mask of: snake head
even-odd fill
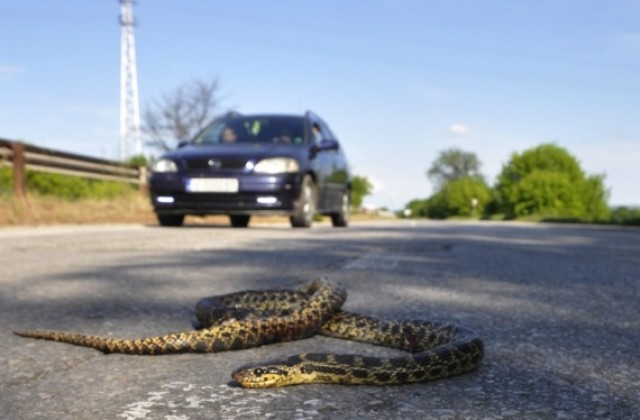
[[[290,360],[280,360],[282,361],[262,362],[259,364],[243,366],[232,373],[232,379],[241,386],[247,388],[261,388],[285,386],[303,383],[312,382],[314,375],[313,369],[309,366],[304,364],[292,364]]]

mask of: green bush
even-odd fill
[[[622,206],[613,209],[611,213],[611,223],[621,225],[636,226],[640,226],[640,208],[636,207],[630,207]]]
[[[43,195],[47,195],[56,196],[62,198],[74,200],[82,198],[86,198],[89,194],[89,189],[86,180],[79,178],[62,175],[28,171],[27,174],[27,189],[29,193],[34,192]]]
[[[608,199],[609,193],[604,185],[604,175],[595,175],[586,178],[585,182],[581,185],[583,201],[585,206],[585,215],[588,221],[605,221],[611,219],[611,211],[608,205]]]
[[[570,217],[571,218],[579,217],[585,213],[580,191],[576,189],[566,173],[543,171],[536,170],[526,176],[511,188],[510,199],[513,203],[511,210],[516,217],[533,215]]]
[[[353,176],[351,183],[351,203],[353,208],[357,210],[361,208],[363,201],[364,197],[368,195],[373,191],[374,187],[370,180],[364,176],[359,176],[355,175],[357,176]]]
[[[108,181],[88,180],[90,189],[89,195],[91,198],[102,199],[113,199],[137,192],[137,186],[131,184],[112,181]]]
[[[442,195],[442,205],[446,207],[447,217],[455,216],[472,217],[483,214],[486,206],[489,202],[491,196],[490,189],[482,179],[477,177],[465,177],[449,182],[437,195]],[[472,207],[474,199],[476,203],[476,208]]]
[[[27,171],[27,189],[28,193],[34,193],[42,195],[54,196],[69,200],[76,200],[89,198],[98,199],[110,199],[125,195],[135,191],[135,187],[125,183],[110,181],[95,180],[72,176],[31,171]]]
[[[425,217],[435,219],[445,219],[451,217],[475,217],[483,214],[486,207],[490,201],[491,193],[489,188],[481,178],[475,177],[464,177],[462,178],[448,182],[439,192],[424,200],[414,200],[408,203],[406,208],[411,210],[411,217]],[[477,205],[474,210],[472,203],[473,198],[477,200]]]
[[[415,218],[423,218],[428,217],[427,211],[428,205],[428,199],[415,199],[406,204],[405,209],[410,211],[408,217]]]
[[[13,172],[11,168],[5,167],[0,167],[0,195],[7,195],[13,193]]]
[[[535,148],[527,150],[520,154],[514,153],[499,175],[496,187],[495,202],[492,206],[493,211],[506,214],[508,218],[519,217],[540,216],[560,217],[588,221],[606,220],[610,215],[606,204],[608,193],[603,184],[604,176],[586,176],[576,158],[562,148],[552,144],[544,144]]]

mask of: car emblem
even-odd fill
[[[216,159],[210,159],[207,163],[210,168],[213,169],[220,169],[222,166],[222,164],[220,160]]]

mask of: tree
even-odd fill
[[[436,191],[441,190],[447,183],[466,177],[475,177],[481,179],[480,169],[481,163],[475,154],[471,152],[466,152],[457,148],[451,148],[441,152],[428,171],[426,175],[434,181]]]
[[[589,215],[590,220],[596,220],[600,221],[605,220],[611,217],[611,210],[608,204],[609,193],[604,184],[605,175],[593,175],[587,177],[582,187],[582,194],[584,199],[586,214]]]
[[[454,216],[475,217],[483,214],[485,207],[490,200],[491,194],[490,189],[483,179],[469,176],[458,179],[447,184],[439,193],[443,195],[442,199],[446,206],[446,217]]]
[[[414,199],[405,205],[405,209],[409,210],[408,217],[417,218],[428,217],[428,211],[429,199]]]
[[[520,154],[514,153],[509,161],[503,168],[496,185],[497,210],[511,217],[534,215],[558,217],[566,217],[590,221],[606,219],[610,214],[606,202],[608,194],[603,182],[605,176],[586,176],[577,159],[566,150],[553,144],[543,144],[534,148],[526,150]]]
[[[426,217],[434,219],[444,219],[457,216],[464,217],[475,217],[483,215],[486,207],[491,200],[491,190],[484,180],[474,177],[464,177],[447,183],[441,190],[424,200],[414,199],[404,207],[410,210],[411,217]]]
[[[361,207],[363,202],[363,198],[368,195],[373,191],[373,185],[366,177],[357,175],[352,178],[351,189],[351,194],[352,206],[357,209]]]
[[[160,99],[146,106],[143,118],[144,122],[144,131],[149,138],[147,144],[164,151],[171,148],[171,142],[190,139],[208,123],[213,119],[218,110],[219,104],[218,94],[219,84],[217,79],[208,80],[197,79],[183,84],[170,93],[162,95]]]

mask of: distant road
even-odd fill
[[[640,363],[640,231],[611,228],[500,223],[443,223],[395,221],[358,223],[345,230],[320,225],[308,230],[293,230],[284,224],[235,229],[222,225],[166,228],[131,225],[0,229],[0,417],[10,419],[52,419],[353,418],[606,418],[625,419],[640,418]],[[486,342],[486,357],[479,371],[432,383],[390,387],[312,385],[253,391],[232,386],[229,374],[236,366],[312,350],[387,355],[390,350],[322,337],[234,352],[151,357],[102,354],[95,350],[17,337],[10,332],[15,329],[50,328],[132,338],[190,329],[194,303],[203,296],[249,289],[291,287],[321,275],[341,281],[350,293],[345,308],[387,318],[429,318],[456,322],[477,330]]]

